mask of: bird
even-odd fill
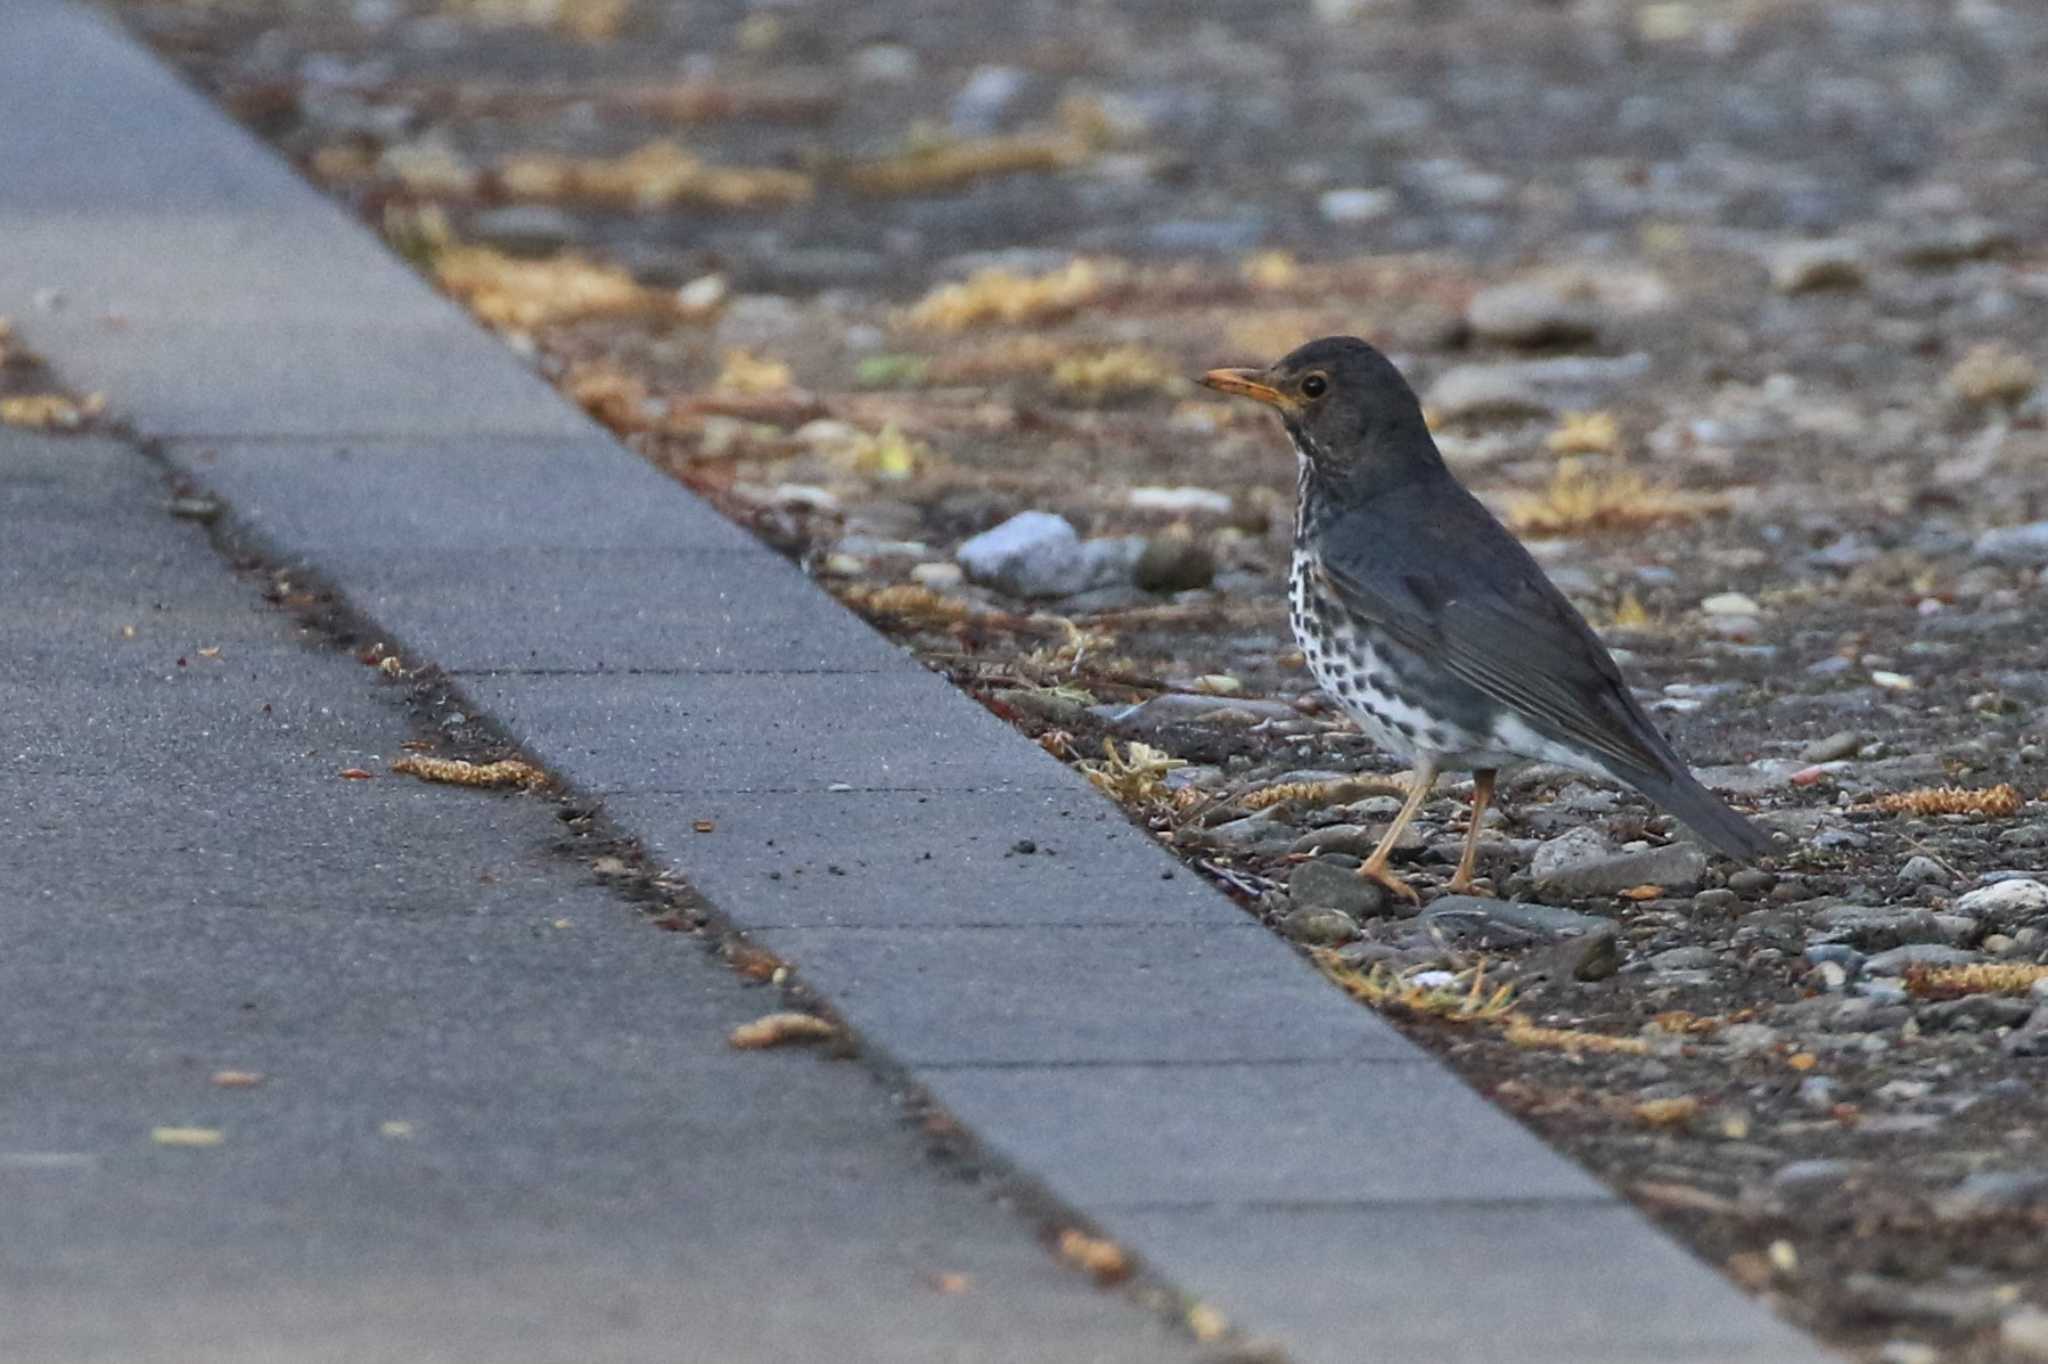
[[[1472,818],[1450,892],[1473,890],[1481,822],[1502,767],[1542,761],[1631,787],[1674,815],[1714,848],[1738,860],[1754,860],[1772,847],[1767,834],[1704,787],[1649,719],[1596,634],[1520,543],[1446,467],[1412,387],[1381,351],[1355,336],[1313,339],[1265,369],[1211,369],[1199,381],[1211,389],[1261,402],[1277,412],[1298,459],[1297,499],[1290,577],[1291,629],[1317,682],[1377,745],[1413,765],[1403,805],[1359,873],[1419,904],[1420,894],[1386,868],[1392,850],[1443,770],[1473,772]]]

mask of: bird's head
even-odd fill
[[[1394,365],[1372,345],[1354,337],[1327,337],[1307,343],[1265,369],[1216,369],[1204,374],[1200,382],[1215,390],[1254,399],[1276,409],[1298,451],[1319,479],[1342,485],[1367,487],[1391,485],[1442,464],[1414,393]]]

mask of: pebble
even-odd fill
[[[1348,857],[1317,857],[1296,866],[1288,876],[1289,897],[1297,907],[1336,911],[1356,921],[1381,916],[1387,912],[1389,898],[1383,887],[1357,874],[1358,861]]]
[[[1290,825],[1279,819],[1273,810],[1264,810],[1250,816],[1198,831],[1192,840],[1214,849],[1247,853],[1282,852],[1294,841],[1298,832]]]
[[[1870,957],[1864,966],[1868,974],[1878,976],[1899,976],[1915,965],[1936,966],[1968,964],[1980,960],[1979,954],[1939,943],[1912,943],[1882,951]]]
[[[1825,289],[1856,288],[1864,283],[1867,274],[1864,250],[1860,243],[1847,238],[1782,243],[1773,248],[1766,259],[1773,288],[1781,293],[1794,294]]]
[[[538,204],[516,204],[479,211],[470,221],[468,234],[486,241],[513,255],[539,255],[557,251],[582,235],[577,222],[570,214],[552,205]]]
[[[1721,957],[1711,949],[1703,946],[1683,946],[1655,953],[1648,958],[1651,967],[1659,972],[1686,970],[1711,970],[1721,964]]]
[[[1592,982],[1610,978],[1619,971],[1622,961],[1617,930],[1611,924],[1597,930],[1568,937],[1550,946],[1536,949],[1523,956],[1515,965],[1515,975],[1522,980],[1547,979]]]
[[[1600,328],[1597,301],[1589,288],[1573,286],[1569,281],[1536,279],[1509,282],[1478,291],[1467,307],[1466,318],[1474,333],[1485,340],[1517,346],[1535,346],[1580,343],[1594,340]]]
[[[983,65],[974,70],[950,104],[948,120],[952,132],[963,137],[987,136],[997,131],[1010,107],[1024,91],[1029,81],[1028,73],[1016,66]]]
[[[1062,597],[1127,580],[1144,545],[1140,540],[1110,539],[1082,542],[1070,523],[1057,514],[1027,510],[959,545],[954,558],[970,580],[1020,598]]]
[[[1897,1339],[1887,1342],[1880,1348],[1875,1358],[1875,1364],[1941,1364],[1941,1352],[1934,1347],[1921,1342]]]
[[[2008,1353],[2028,1360],[2048,1360],[2048,1313],[2028,1306],[2004,1318],[2000,1323],[1999,1336],[2000,1343]]]
[[[2014,879],[2003,881],[1967,892],[1955,900],[1952,907],[1955,913],[1985,920],[1997,928],[2008,931],[2048,915],[2048,886],[2033,880]]]
[[[1882,1320],[1910,1321],[1952,1330],[1972,1330],[1998,1321],[2013,1301],[2014,1290],[2001,1286],[1951,1286],[1936,1284],[1919,1284],[1866,1272],[1853,1272],[1842,1281],[1847,1296],[1872,1317]]]
[[[1355,919],[1336,909],[1309,907],[1293,909],[1281,918],[1279,926],[1284,934],[1295,941],[1317,946],[1337,946],[1354,941],[1362,935]]]
[[[1614,931],[1610,920],[1560,907],[1454,894],[1434,901],[1421,915],[1422,924],[1463,945],[1517,945],[1554,942],[1562,938]]]
[[[2037,567],[2048,566],[2048,519],[2009,527],[1997,528],[1983,532],[1973,543],[1972,554],[1977,560],[2022,566]]]
[[[1924,885],[1947,886],[1949,879],[1947,871],[1935,860],[1923,855],[1914,855],[1901,866],[1896,878],[1901,885]]]
[[[1154,537],[1147,541],[1133,568],[1133,576],[1137,586],[1147,591],[1163,593],[1206,588],[1212,584],[1216,570],[1215,555],[1205,543],[1185,534],[1166,534]]]
[[[2006,1054],[2021,1057],[2033,1057],[2048,1056],[2048,1004],[2038,1004],[2025,1022],[2002,1039],[2001,1048]]]
[[[1934,1201],[1936,1216],[1946,1219],[1961,1219],[2024,1211],[2048,1203],[2048,1168],[2012,1171],[1979,1171],[1968,1176],[1952,1190]]]
[[[1613,389],[1638,380],[1649,371],[1648,355],[1637,352],[1617,357],[1564,357],[1495,364],[1464,364],[1451,367],[1439,376],[1428,392],[1427,404],[1448,420],[1543,415],[1564,408],[1595,408]]]
[[[1947,942],[1950,936],[1929,910],[1908,908],[1877,908],[1855,905],[1839,905],[1813,914],[1813,921],[1825,935],[1824,941],[1849,943],[1868,951],[1879,951],[1910,943]]]
[[[1727,886],[1744,899],[1756,899],[1768,894],[1778,882],[1775,874],[1758,868],[1742,868],[1730,874]]]
[[[1397,191],[1385,188],[1341,188],[1326,191],[1318,198],[1318,211],[1325,221],[1336,223],[1359,223],[1372,221],[1391,215],[1400,206]]]
[[[1579,828],[1540,846],[1531,862],[1530,876],[1543,893],[1569,897],[1615,894],[1642,884],[1655,884],[1672,893],[1688,893],[1698,887],[1708,865],[1705,853],[1690,843],[1677,843],[1631,852],[1618,852],[1608,848],[1596,832]]]
[[[1842,731],[1809,742],[1800,751],[1800,760],[1806,763],[1826,763],[1853,757],[1867,741],[1866,736],[1854,731]]]
[[[1790,1162],[1771,1175],[1770,1183],[1777,1190],[1788,1193],[1814,1193],[1837,1188],[1857,1173],[1859,1168],[1854,1162],[1836,1158],[1814,1158]]]
[[[1932,1031],[1983,1032],[2017,1027],[2029,1021],[2035,1007],[2027,1000],[1988,994],[1976,994],[1953,1000],[1935,1002],[1923,1006],[1916,1015],[1923,1028]]]

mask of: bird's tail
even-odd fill
[[[1742,861],[1752,861],[1772,849],[1770,837],[1760,827],[1732,809],[1680,765],[1673,772],[1653,774],[1627,773],[1625,779],[1722,853]]]

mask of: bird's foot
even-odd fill
[[[1375,865],[1374,861],[1369,860],[1360,866],[1357,874],[1380,885],[1393,894],[1404,897],[1419,907],[1422,903],[1421,895],[1408,883],[1387,870],[1383,864]]]
[[[1444,887],[1445,892],[1451,894],[1470,894],[1490,898],[1497,898],[1497,894],[1489,878],[1466,875],[1462,873],[1453,877]]]

